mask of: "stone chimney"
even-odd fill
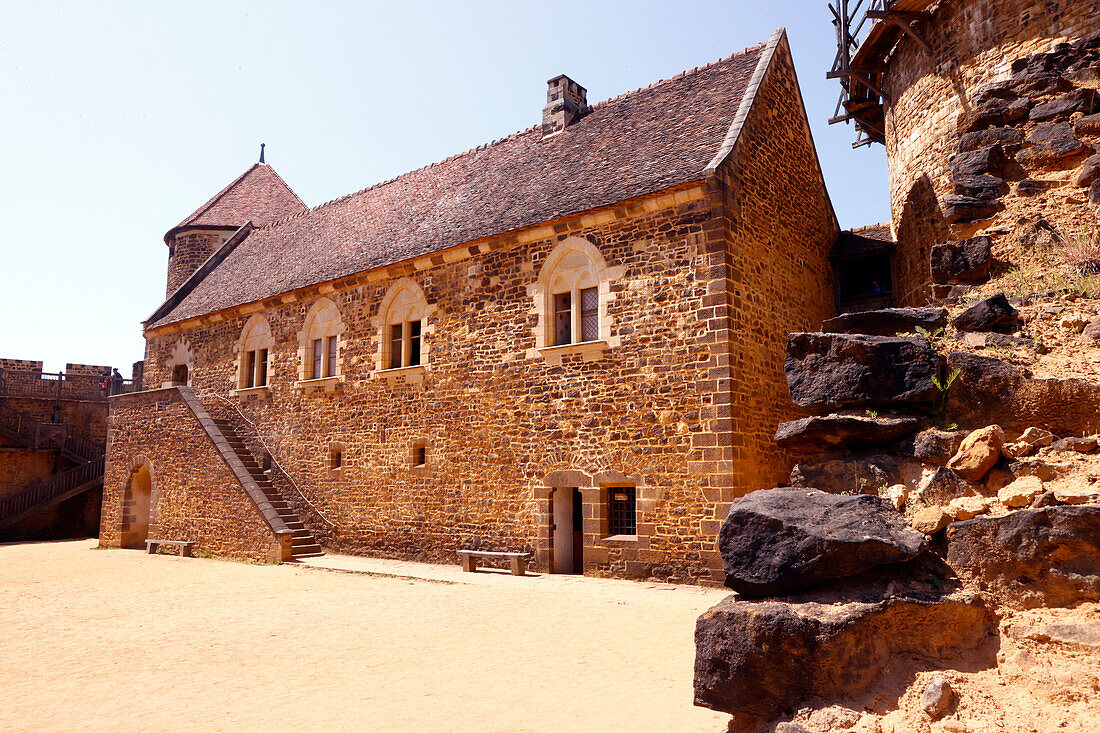
[[[560,75],[548,81],[547,103],[543,110],[542,132],[544,138],[559,132],[563,130],[585,115],[588,111],[586,96],[586,89],[565,75]]]

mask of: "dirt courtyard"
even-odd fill
[[[0,731],[154,730],[159,731],[259,730],[582,731],[720,731],[728,717],[692,706],[693,629],[696,616],[726,595],[722,591],[564,576],[515,577],[497,573],[462,574],[452,567],[346,558],[322,558],[320,564],[393,576],[291,565],[261,566],[214,560],[151,556],[135,550],[95,550],[95,540],[0,546]]]

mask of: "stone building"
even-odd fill
[[[540,125],[308,210],[267,165],[256,165],[169,233],[169,297],[146,322],[145,392],[112,398],[101,532],[102,545],[140,547],[146,537],[191,540],[210,553],[278,561],[325,550],[454,562],[456,548],[531,551],[539,569],[706,583],[723,579],[714,539],[732,498],[779,481],[790,467],[771,439],[777,423],[794,417],[782,370],[787,333],[815,329],[834,309],[830,252],[839,231],[818,163],[785,32],[777,31],[767,43],[592,106],[583,87],[565,75],[551,79]]]
[[[893,260],[894,299],[898,305],[921,305],[951,291],[945,282],[934,294],[929,262],[932,246],[980,235],[1009,239],[1021,224],[1042,220],[1069,235],[1096,221],[1095,207],[1100,204],[1100,160],[1091,160],[1100,150],[1100,37],[1100,0],[891,0],[872,5],[870,29],[853,54],[843,39],[833,75],[845,80],[844,113],[833,121],[855,121],[867,141],[885,144],[888,159],[893,232],[898,244]]]
[[[108,412],[108,392],[132,391],[135,383],[120,377],[103,384],[110,367],[69,363],[63,372],[44,372],[40,361],[0,358],[0,541],[96,536],[99,526]],[[140,370],[134,375],[140,382]]]

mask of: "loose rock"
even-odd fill
[[[1082,331],[1082,335],[1093,340],[1100,339],[1100,315],[1092,318]]]
[[[971,481],[979,481],[996,464],[1004,444],[1004,434],[1000,426],[991,425],[971,433],[963,440],[958,451],[947,464],[948,468],[952,469],[962,477]]]
[[[835,494],[850,493],[872,494],[900,480],[900,468],[896,460],[887,455],[874,455],[859,458],[823,459],[801,461],[795,465],[790,475],[791,485],[800,488],[813,488]]]
[[[951,517],[938,506],[934,506],[924,508],[915,512],[911,520],[911,526],[917,531],[930,536],[935,534],[951,523]]]
[[[978,494],[958,473],[947,467],[940,467],[930,476],[922,481],[916,492],[921,501],[928,505],[947,505],[952,499]]]
[[[1018,311],[1010,305],[1004,294],[1000,293],[977,303],[955,318],[951,323],[960,331],[989,331],[999,327],[1014,326],[1018,319]]]
[[[931,428],[921,432],[914,438],[913,449],[913,456],[923,462],[939,465],[945,465],[958,450],[966,433],[957,431],[952,432]]]
[[[1024,476],[1015,480],[997,492],[997,498],[1005,507],[1016,508],[1023,507],[1028,505],[1044,492],[1042,480],[1034,476]]]
[[[1076,181],[1078,187],[1087,187],[1100,178],[1100,155],[1094,155],[1085,161]]]
[[[970,496],[966,497],[962,497],[952,500],[945,509],[945,513],[949,515],[954,521],[964,521],[988,512],[992,503],[991,499],[980,496]]]
[[[1085,453],[1091,452],[1097,448],[1098,442],[1095,437],[1089,437],[1079,438],[1069,437],[1055,441],[1052,445],[1052,448],[1057,451],[1069,451]]]
[[[935,677],[926,687],[922,693],[920,701],[921,708],[933,720],[937,720],[946,713],[954,701],[954,692],[949,681],[943,677]]]
[[[907,526],[903,518],[884,501],[876,496],[839,496],[816,490],[786,487],[753,492],[734,501],[719,533],[718,545],[723,558],[727,586],[745,596],[755,597],[785,592],[831,579],[853,575],[877,566],[907,561],[924,551],[927,545],[925,538]]]
[[[1002,203],[972,196],[956,194],[947,194],[942,197],[944,215],[948,223],[962,223],[976,221],[991,218],[1004,208]],[[1027,151],[1021,151],[1017,156]]]
[[[1052,489],[1053,498],[1060,503],[1065,504],[1084,504],[1097,501],[1100,497],[1100,490],[1090,486],[1065,486]]]

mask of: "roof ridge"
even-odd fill
[[[227,193],[239,183],[248,175],[260,165],[265,165],[258,162],[253,164],[201,206],[191,214],[184,218],[180,224],[176,228],[198,218],[204,213],[208,211]]]
[[[763,48],[768,45],[767,41],[745,48],[720,59],[706,63],[706,64],[682,71],[675,75],[665,79],[661,79],[648,85],[622,93],[618,95],[589,106],[589,110],[595,110],[609,103],[618,101],[628,96],[660,86],[680,79],[685,78],[745,55],[752,51]]]
[[[273,229],[311,212],[318,211],[351,198],[394,183],[402,179],[471,154],[494,146],[541,129],[540,123],[491,141],[474,147],[370,185],[360,189],[329,200],[291,215],[269,222],[256,230]],[[618,101],[624,98],[692,75],[730,61],[767,46],[769,42],[763,42],[748,47],[706,64],[683,71],[676,75],[633,90],[628,91],[589,106],[589,111],[595,111],[610,103]]]

